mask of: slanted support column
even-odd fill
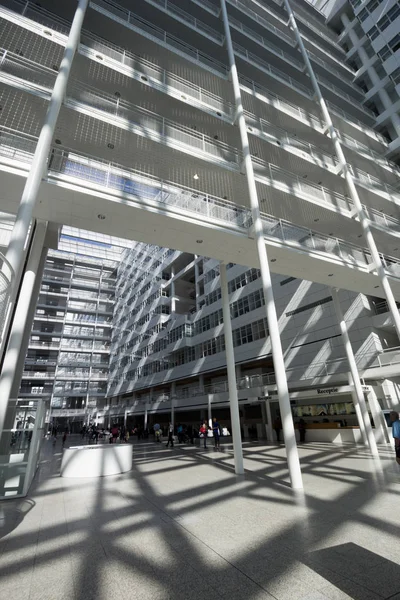
[[[364,236],[365,241],[370,251],[372,259],[374,264],[394,322],[397,334],[400,340],[400,314],[378,250],[370,227],[368,218],[364,210],[351,172],[342,148],[341,143],[334,126],[326,103],[323,97],[306,49],[296,22],[289,0],[284,0],[284,5],[289,17],[289,22],[302,55],[311,81],[314,93],[314,98],[320,108],[339,162],[343,167],[343,175],[345,179],[349,193],[354,205]]]
[[[65,95],[74,56],[79,43],[84,16],[88,5],[88,0],[79,0],[72,23],[60,68],[55,82],[44,123],[41,130],[17,214],[6,256],[14,271],[17,281],[22,268],[23,252],[28,233],[42,178],[46,168],[48,156],[58,117]]]
[[[236,66],[226,5],[225,0],[220,0],[221,6],[221,15],[224,26],[225,38],[229,61],[230,73],[234,94],[237,119],[236,120],[240,132],[241,146],[250,202],[254,231],[254,236],[260,264],[261,277],[274,365],[279,402],[291,484],[293,489],[302,489],[303,485],[298,452],[290,403],[285,367],[280,337],[279,326],[276,310],[266,247],[252,162],[251,158],[246,124],[242,102],[239,80]]]
[[[27,265],[23,276],[21,288],[13,320],[12,320],[9,340],[5,352],[2,370],[0,378],[0,427],[1,445],[7,444],[7,440],[3,430],[5,426],[7,413],[13,408],[10,403],[11,397],[11,393],[16,386],[16,373],[21,355],[24,349],[23,347],[25,331],[29,326],[29,314],[32,310],[33,295],[35,290],[39,291],[39,286],[37,284],[37,278],[40,277],[40,268],[43,256],[43,250],[47,227],[47,223],[40,222],[36,224],[31,247],[29,250],[29,256]],[[7,424],[9,424],[9,418],[7,418]],[[0,455],[5,453],[0,451]]]
[[[359,375],[355,358],[348,333],[346,322],[341,309],[340,301],[338,296],[337,289],[332,288],[331,292],[335,310],[338,321],[345,350],[350,369],[352,381],[354,386],[355,394],[354,400],[360,408],[370,449],[373,456],[379,456],[376,442],[368,412],[363,390]]]
[[[220,262],[220,278],[222,301],[223,319],[226,357],[227,361],[228,385],[232,429],[235,469],[236,474],[244,474],[242,443],[240,427],[240,421],[238,397],[236,382],[235,360],[234,355],[229,298],[226,270],[226,265]],[[209,403],[209,412],[210,410],[210,401]]]

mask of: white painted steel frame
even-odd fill
[[[248,187],[255,238],[260,264],[261,277],[274,366],[284,436],[291,484],[293,489],[302,489],[303,485],[290,401],[279,329],[266,247],[265,242],[252,161],[250,153],[247,129],[243,108],[240,88],[225,0],[220,0],[221,6],[221,16],[223,21],[225,34],[225,41],[228,54],[231,81],[235,98],[236,112],[236,121],[239,127],[244,166]]]
[[[289,17],[290,27],[294,35],[303,58],[309,75],[314,92],[314,101],[319,104],[323,118],[326,124],[327,133],[331,139],[336,154],[352,200],[354,204],[356,213],[360,222],[366,243],[371,253],[372,263],[380,280],[393,320],[397,334],[400,340],[400,314],[378,250],[370,226],[369,221],[363,207],[350,169],[341,145],[340,139],[333,124],[328,108],[327,104],[323,96],[304,44],[293,12],[289,0],[284,0],[284,5]]]

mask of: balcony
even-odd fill
[[[157,182],[157,188],[139,188],[151,198],[156,192],[156,202],[159,207],[166,206],[170,212],[172,207],[184,214],[191,216],[202,217],[209,222],[222,222],[225,227],[229,224],[238,231],[242,229],[247,233],[251,223],[250,210],[224,200],[195,192]],[[327,258],[340,258],[343,262],[368,271],[371,260],[369,253],[360,247],[343,242],[334,237],[324,235],[314,232],[307,228],[298,226],[264,213],[263,218],[266,224],[266,236],[271,240],[284,242],[290,246],[294,244],[300,249],[311,251],[309,240],[314,240],[314,249],[318,252],[322,251]],[[70,179],[73,173],[75,180],[93,188],[93,183],[103,183],[101,187],[115,190],[119,193],[135,191],[138,171],[123,169],[117,165],[73,154],[67,154],[54,148],[52,170],[61,174],[67,172]],[[294,186],[298,191],[307,195],[307,189],[314,198],[319,189],[318,203],[325,200],[323,187],[305,183],[298,179],[297,184],[291,181],[289,189]],[[10,143],[17,146],[31,143],[21,136],[7,134],[8,138],[1,136],[0,156],[4,148],[8,156],[10,152]],[[400,263],[395,259],[383,257],[388,275],[398,277]],[[288,237],[280,235],[282,222]],[[335,202],[340,201],[340,196],[329,191],[330,196],[335,196]],[[288,176],[283,170],[276,169],[275,174],[281,173]],[[261,181],[269,182],[267,178],[257,177]],[[283,181],[283,189],[288,190],[287,184]],[[274,231],[280,233],[276,238]],[[257,167],[257,160],[253,162]]]
[[[118,63],[124,70],[123,72],[137,78],[140,82],[144,80],[147,84],[162,86],[163,91],[174,95],[175,83],[170,85],[171,82],[175,76],[177,84],[176,97],[191,104],[199,101],[204,111],[208,101],[212,96],[205,90],[194,91],[196,87],[174,75],[163,70],[142,58],[127,52],[92,35],[84,31],[82,41],[88,36],[86,41],[98,50],[102,52],[102,56],[98,55],[105,64],[111,68],[116,68]],[[43,11],[46,15],[45,22],[48,23],[50,13],[30,4],[28,13],[33,15],[38,19],[43,21]],[[365,123],[358,122],[360,129],[372,137],[383,140],[384,144],[387,146],[386,142],[375,132],[366,128]],[[349,117],[343,110],[336,107],[330,107],[334,112],[349,121],[354,126],[354,117]],[[146,76],[134,69],[142,64]],[[222,114],[226,112],[216,105],[217,112]],[[69,28],[69,24],[65,22],[65,31],[67,32]],[[147,70],[150,69],[150,77],[147,77]],[[80,51],[82,54],[84,48],[81,44]],[[90,57],[94,58],[95,53],[90,54],[88,49]],[[189,94],[189,99],[181,93]],[[21,2],[21,9],[26,4]],[[311,116],[308,115],[308,123]],[[130,65],[135,66],[133,70]],[[167,80],[168,85],[164,85]]]

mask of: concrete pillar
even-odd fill
[[[148,425],[148,410],[146,405],[144,415],[144,429],[147,429]]]
[[[209,426],[212,426],[212,406],[211,408],[212,400],[212,395],[208,394],[207,399],[208,397],[208,422]]]
[[[223,320],[224,326],[225,347],[228,377],[228,384],[232,434],[233,442],[235,469],[236,474],[244,474],[242,442],[241,437],[239,407],[236,380],[235,363],[232,331],[228,288],[226,270],[226,265],[220,262],[220,279],[222,299]],[[211,412],[211,407],[209,403],[209,412]]]

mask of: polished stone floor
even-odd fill
[[[351,598],[358,600],[389,599],[400,600],[400,472],[390,447],[380,447],[381,461],[373,461],[366,450],[319,443],[304,444],[300,450],[306,493],[294,493],[288,485],[284,448],[253,443],[244,444],[246,474],[242,478],[234,475],[232,449],[228,446],[219,453],[190,446],[168,449],[163,445],[145,441],[133,443],[134,468],[124,475],[98,479],[67,480],[58,477],[61,455],[60,440],[54,450],[50,440],[44,445],[40,468],[28,499],[0,503],[0,517],[3,529],[0,545],[0,599],[19,597],[31,600],[111,600],[115,598],[141,600],[268,600],[339,600]]]

